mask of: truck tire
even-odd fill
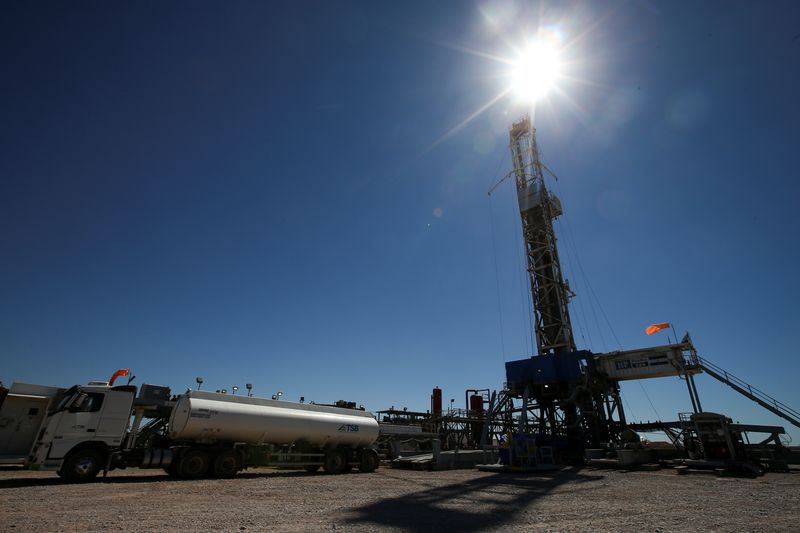
[[[212,469],[214,477],[219,478],[233,478],[241,468],[241,461],[238,453],[233,450],[227,450],[218,454],[214,459]]]
[[[198,449],[190,449],[182,455],[179,459],[177,471],[180,478],[189,479],[199,479],[205,476],[209,470],[209,456],[204,450]]]
[[[327,474],[339,474],[345,471],[347,467],[347,459],[345,451],[340,449],[335,449],[327,451],[324,462],[324,469]]]
[[[371,449],[363,450],[359,467],[359,471],[365,473],[369,473],[374,472],[378,468],[379,464],[379,459],[378,455],[376,451]]]
[[[85,448],[71,453],[64,462],[60,471],[61,477],[71,483],[77,483],[86,482],[94,479],[102,468],[102,463],[103,459],[102,454],[93,448]]]

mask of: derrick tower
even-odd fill
[[[549,192],[545,186],[543,168],[535,135],[530,119],[526,116],[521,121],[514,124],[510,130],[510,143],[527,260],[527,268],[530,278],[534,312],[534,327],[539,355],[551,355],[576,351],[568,307],[571,292],[563,279],[552,221],[562,214],[561,204],[557,197]]]
[[[624,423],[617,383],[594,371],[594,359],[590,352],[576,350],[568,306],[572,293],[562,274],[553,222],[562,212],[560,200],[547,189],[544,178],[544,169],[531,120],[526,116],[510,128],[510,145],[534,312],[534,328],[537,346],[535,357],[506,363],[508,396],[523,399],[521,426],[526,426],[543,440],[550,440],[567,454],[581,454],[586,446],[593,446],[615,439]],[[620,422],[612,421],[616,414]]]

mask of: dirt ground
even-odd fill
[[[707,474],[676,475],[675,471],[625,472],[589,469],[530,474],[506,474],[464,470],[433,472],[398,470],[384,467],[371,474],[352,473],[338,476],[266,469],[249,470],[233,480],[174,481],[159,471],[114,471],[104,480],[83,485],[66,485],[52,472],[0,470],[0,531],[200,531],[211,530],[234,531],[477,531],[490,530],[529,531],[800,531],[800,473],[769,474],[757,479],[720,478]]]

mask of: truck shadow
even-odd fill
[[[475,531],[498,528],[514,519],[520,511],[563,484],[587,483],[602,480],[604,476],[583,474],[577,471],[561,471],[546,473],[500,473],[445,486],[429,488],[398,497],[384,499],[352,510],[355,516],[346,521],[351,524],[367,525],[400,529],[413,532],[449,530],[454,531]]]
[[[53,477],[19,478],[0,480],[0,489],[53,486],[62,485],[66,486],[71,484],[53,474]],[[75,484],[76,486],[80,485],[113,484],[122,484],[149,483],[167,481],[182,481],[180,480],[173,480],[168,476],[134,476],[98,478],[95,480],[82,484]]]
[[[196,483],[196,480],[173,478],[167,475],[133,475],[115,476],[112,471],[105,479],[101,476],[94,480],[87,483],[88,485],[97,484],[125,484],[166,482],[175,483]],[[51,476],[45,477],[24,477],[0,480],[0,489],[53,486],[70,484],[58,477],[54,472],[50,472]],[[222,479],[206,478],[200,481],[217,481],[222,482],[233,481],[237,479],[286,478],[326,475],[322,473],[310,473],[303,471],[285,471],[277,470],[273,471],[243,472],[238,474],[234,479]]]

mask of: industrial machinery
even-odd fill
[[[443,409],[442,389],[436,387],[432,390],[431,401],[431,410],[423,412],[392,408],[376,412],[380,425],[379,446],[388,458],[395,458],[402,452],[407,454],[431,452],[433,439],[437,440],[439,448],[443,451],[480,449],[485,419],[485,410],[490,394],[490,389],[467,389],[464,393],[464,408],[455,408],[453,398],[447,409]]]
[[[362,472],[372,472],[378,467],[379,457],[373,447],[378,435],[378,423],[369,412],[363,410],[274,400],[201,391],[190,391],[173,397],[169,388],[144,384],[139,390],[133,385],[114,386],[112,382],[91,382],[87,385],[76,385],[67,390],[51,388],[36,389],[47,397],[48,412],[34,432],[27,431],[28,466],[35,469],[54,470],[64,479],[74,482],[89,481],[102,471],[131,467],[146,468],[162,468],[172,476],[193,479],[209,475],[222,478],[231,477],[249,465],[258,464],[305,469],[311,473],[322,467],[329,473],[341,473],[355,466]],[[17,438],[15,451],[18,455],[26,446]],[[6,413],[6,405],[0,405],[0,413]],[[30,386],[15,389],[28,390]]]
[[[533,327],[537,344],[536,357],[506,363],[507,385],[500,398],[490,404],[495,412],[513,410],[513,399],[521,399],[520,419],[516,434],[532,432],[541,439],[547,438],[561,460],[579,460],[586,447],[596,447],[618,438],[625,421],[617,381],[597,369],[591,352],[576,350],[568,306],[572,293],[567,282],[563,278],[552,220],[562,215],[561,201],[545,187],[544,170],[531,121],[527,116],[512,126],[510,133],[512,161],[524,241],[534,314]]]
[[[587,450],[603,452],[630,445],[638,439],[633,429],[652,429],[657,425],[627,424],[620,396],[620,381],[676,376],[686,382],[694,413],[690,422],[657,423],[659,428],[679,433],[685,438],[672,440],[680,450],[740,464],[747,460],[758,461],[754,446],[746,446],[741,436],[748,431],[766,432],[771,435],[761,446],[770,441],[780,453],[782,447],[777,435],[786,433],[782,427],[737,426],[721,415],[703,412],[694,379],[696,373],[705,372],[800,428],[800,413],[781,403],[698,356],[688,334],[679,343],[640,349],[597,354],[576,348],[569,312],[569,301],[574,295],[562,274],[553,222],[563,212],[560,200],[546,188],[544,170],[532,122],[527,115],[509,129],[513,170],[507,177],[514,176],[533,306],[533,329],[536,339],[536,353],[533,357],[506,363],[506,387],[491,395],[482,441],[485,448],[503,439],[507,464],[536,466],[537,461],[582,462]],[[546,458],[536,454],[536,447],[547,447]]]

